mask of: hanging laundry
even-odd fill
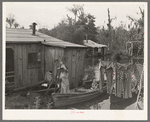
[[[128,78],[129,83],[128,81],[129,84],[129,88],[128,91],[129,89],[128,96],[130,98],[132,98],[132,85],[131,87],[132,83],[131,85],[132,79],[131,81],[132,78],[131,71],[132,70],[128,69],[128,75],[129,73]]]
[[[131,78],[131,67],[129,63],[128,65],[126,64],[127,65],[118,63],[116,65],[116,76],[117,74],[116,83],[116,96],[118,97],[122,97],[123,95],[123,98],[130,98],[132,97],[132,93]]]
[[[126,71],[125,69],[125,89],[124,98],[132,98],[132,88],[131,84],[132,80],[130,79],[132,79],[131,70],[129,67]]]
[[[134,72],[135,71],[131,71],[131,82],[132,92],[137,92],[137,89],[138,81]]]
[[[124,84],[125,82],[125,87],[124,98],[128,98],[128,90],[127,92],[128,86],[128,74],[125,70],[125,80]]]
[[[112,62],[108,62],[110,63],[108,64],[106,70],[107,84],[107,93],[111,94],[115,94],[116,96],[116,65],[115,67],[116,64]]]
[[[123,96],[124,90],[124,72],[122,70],[120,73],[120,85],[121,97]]]
[[[117,97],[122,97],[122,86],[123,88],[122,84],[123,85],[122,81],[123,83],[122,79],[123,75],[123,71],[119,70],[118,69],[117,76],[117,87],[116,85],[117,91]]]
[[[99,89],[102,93],[103,91],[104,81],[104,77],[105,69],[106,68],[102,67],[100,69],[100,76]]]
[[[111,91],[112,84],[113,78],[113,68],[111,67],[107,69],[106,70],[107,83],[107,93],[109,93],[110,95]]]

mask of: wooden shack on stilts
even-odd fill
[[[44,83],[44,77],[46,72],[48,71],[52,71],[54,76],[56,75],[56,71],[57,65],[55,64],[58,64],[60,60],[63,60],[63,62],[67,67],[69,71],[69,74],[70,88],[75,88],[79,86],[83,75],[83,71],[84,57],[86,46],[71,43],[60,40],[47,35],[43,34],[39,32],[35,32],[35,29],[31,30],[32,29],[8,29],[7,27],[6,32],[6,82],[6,86],[10,85],[13,86],[13,90],[18,90],[33,86],[37,84]],[[35,24],[33,24],[33,28],[35,28]]]

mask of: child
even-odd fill
[[[60,73],[60,77],[58,77],[62,80],[61,83],[61,89],[60,93],[69,93],[70,92],[69,89],[69,85],[68,72],[65,70],[64,70]]]
[[[61,60],[60,62],[60,67],[56,68],[59,69],[63,69],[67,71],[68,73],[68,69],[67,68]]]

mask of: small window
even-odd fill
[[[41,53],[28,53],[28,68],[36,67],[40,67],[41,65]]]

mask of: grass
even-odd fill
[[[52,102],[50,98],[50,94],[40,93],[35,93],[31,92],[30,95],[31,96],[25,97],[27,96],[23,96],[19,95],[22,93],[15,93],[11,95],[6,96],[5,99],[5,109],[51,109],[52,107]]]

